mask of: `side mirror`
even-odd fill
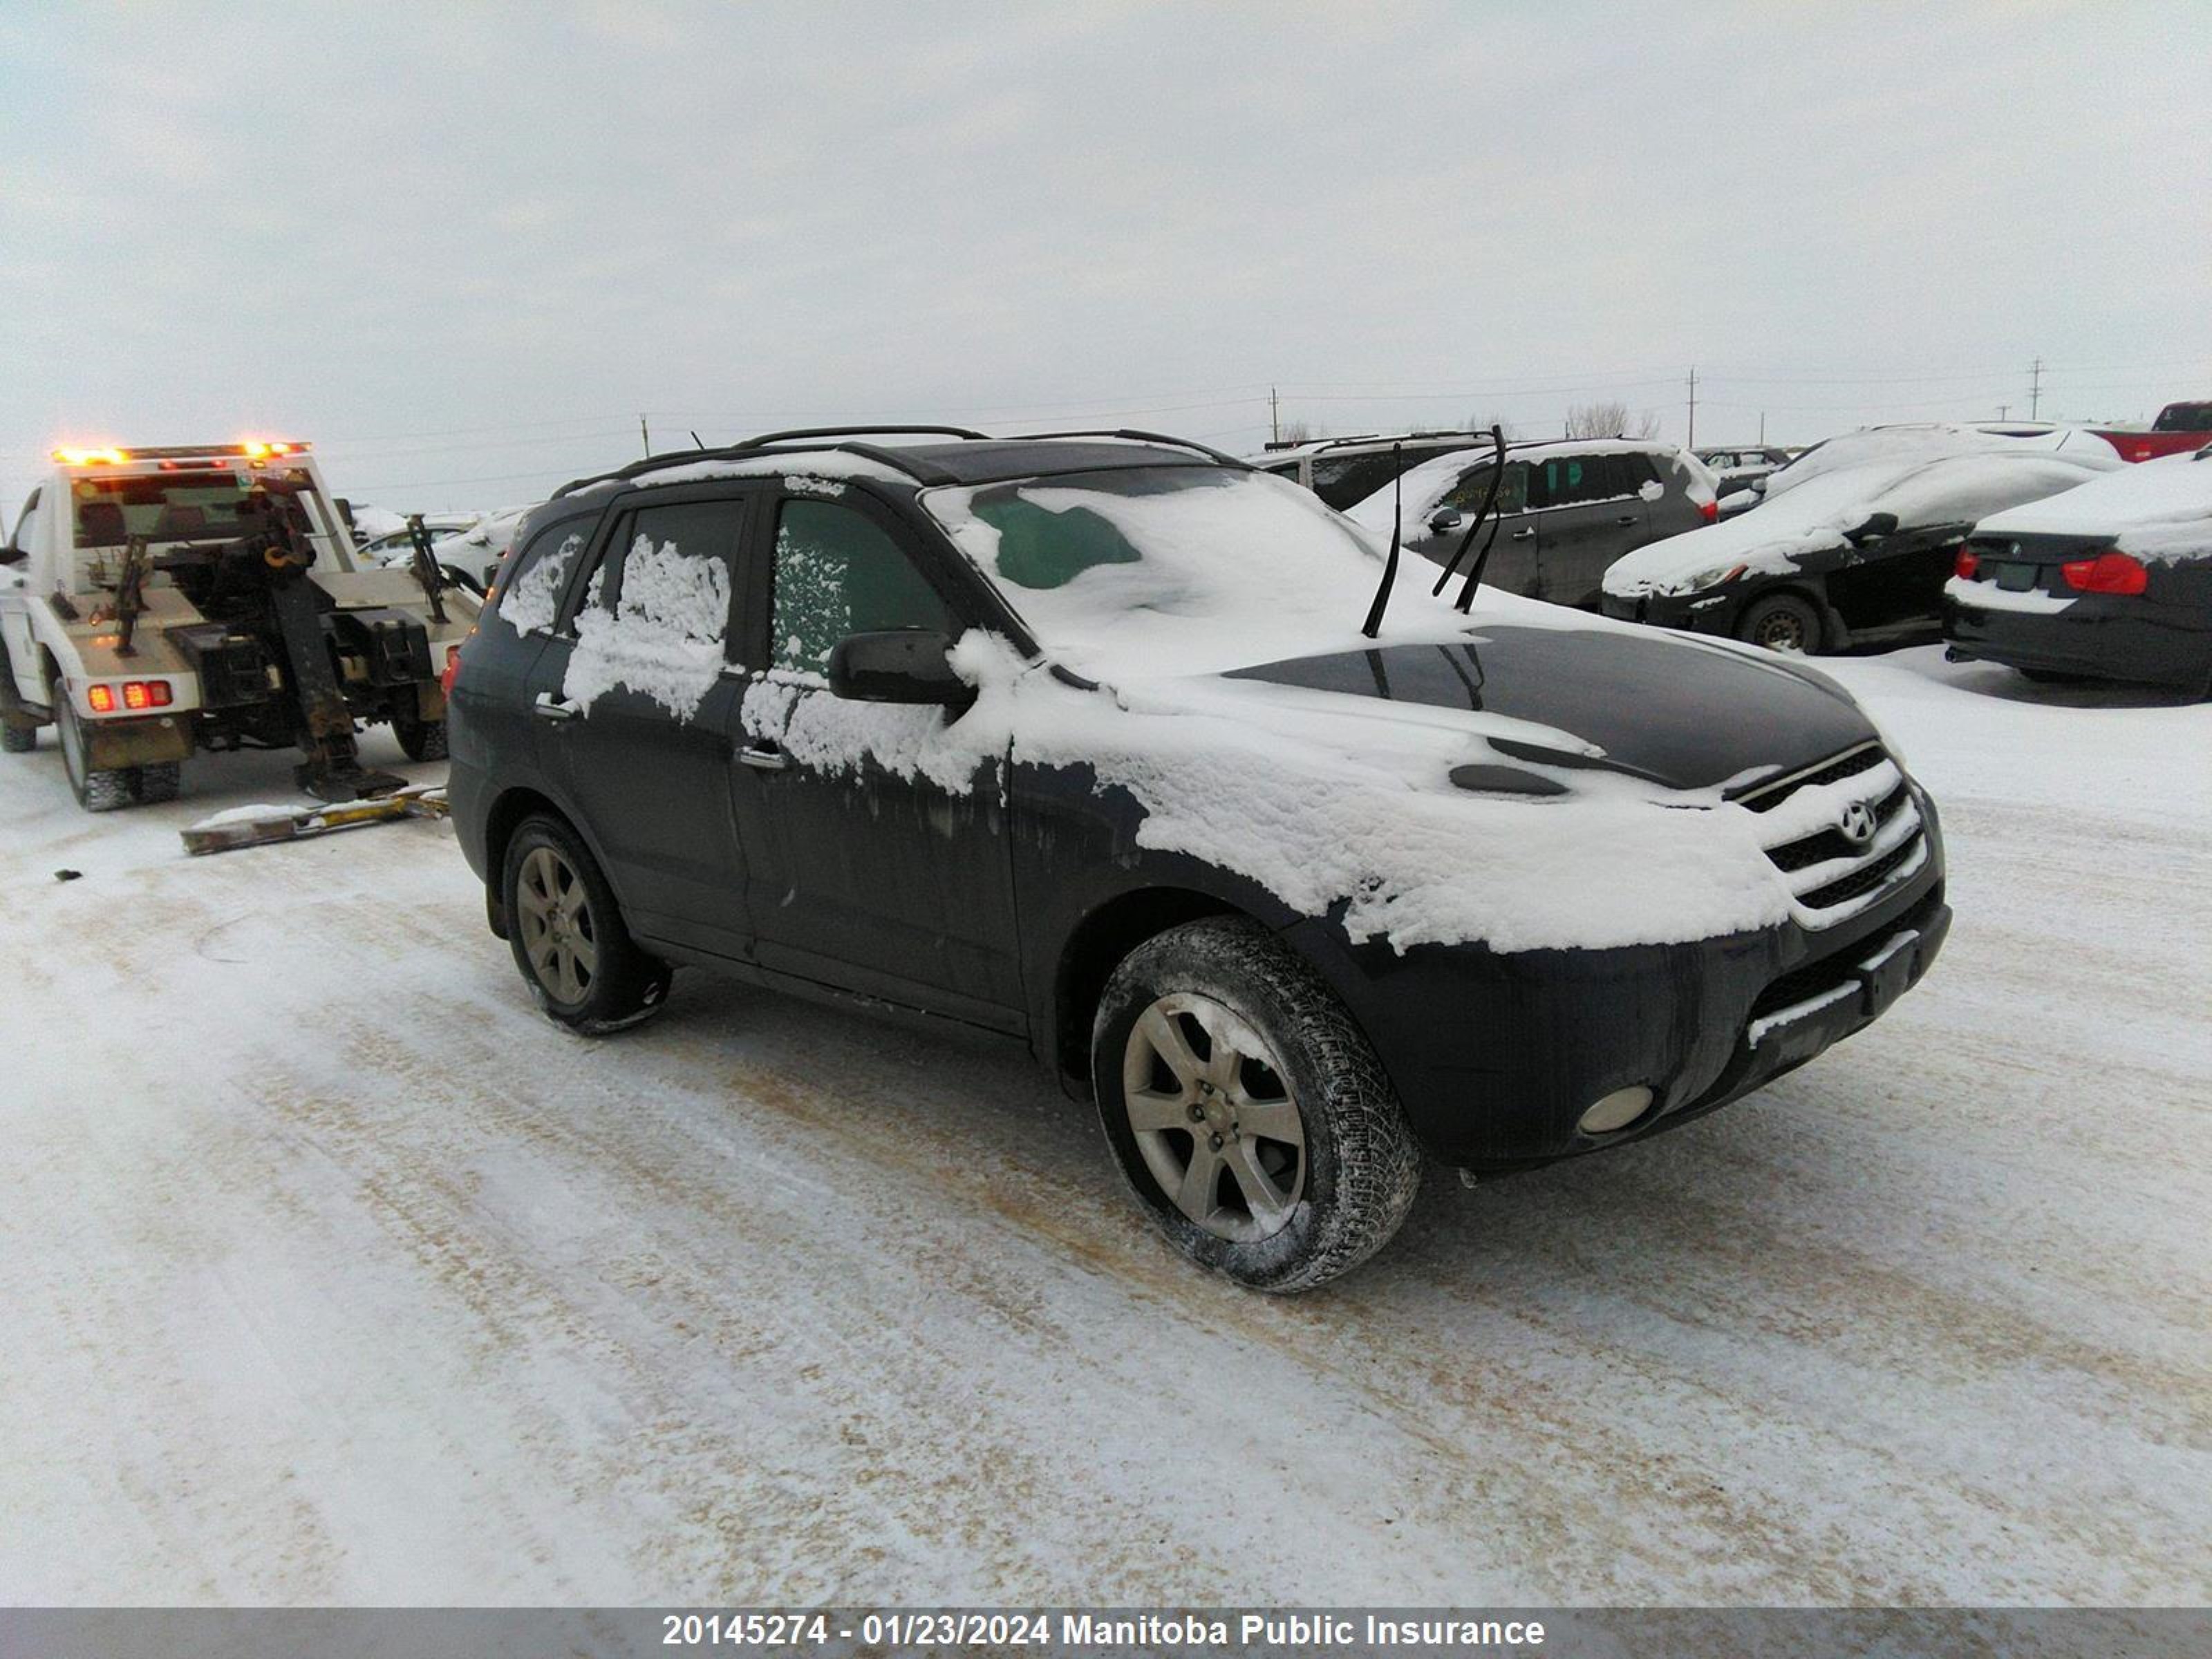
[[[975,690],[955,672],[948,659],[952,642],[944,634],[933,630],[903,629],[854,634],[838,643],[829,656],[828,677],[831,691],[837,697],[864,702],[944,706],[963,705],[973,700]]]
[[[1889,513],[1875,513],[1854,530],[1846,533],[1845,539],[1856,546],[1869,542],[1881,540],[1895,532],[1899,522],[1896,514]]]
[[[25,550],[10,545],[0,548],[0,567],[11,566],[24,562],[27,556]]]
[[[1436,513],[1427,521],[1429,530],[1433,532],[1443,533],[1459,528],[1464,522],[1462,514],[1456,510],[1447,508]]]

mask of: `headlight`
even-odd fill
[[[1710,587],[1722,586],[1742,574],[1747,567],[1742,562],[1727,566],[1716,566],[1700,571],[1692,575],[1678,591],[1687,592],[1699,592]]]

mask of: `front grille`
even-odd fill
[[[1910,837],[1887,854],[1845,876],[1800,896],[1799,902],[1815,909],[1831,908],[1877,890],[1893,872],[1907,862],[1921,845],[1922,835],[1917,830]]]
[[[1836,791],[1833,799],[1843,811],[1868,810],[1874,821],[1873,835],[1854,842],[1844,835],[1838,821],[1808,830],[1797,813],[1796,822],[1777,826],[1777,832],[1790,836],[1765,845],[1765,855],[1787,881],[1800,912],[1836,912],[1808,921],[1813,927],[1836,921],[1864,907],[1853,902],[1877,894],[1897,878],[1899,871],[1916,868],[1925,834],[1908,784],[1878,743],[1867,743],[1805,770],[1753,788],[1735,799],[1753,813],[1769,814],[1807,789],[1832,788],[1863,777],[1865,784]]]
[[[1853,965],[1847,954],[1795,970],[1774,980],[1753,1003],[1747,1019],[1754,1020],[1814,999],[1836,988],[1852,976]]]
[[[1768,857],[1786,874],[1826,861],[1857,855],[1863,848],[1849,841],[1839,830],[1831,829],[1768,849]],[[1877,835],[1904,804],[1908,793],[1902,781],[1874,808]]]

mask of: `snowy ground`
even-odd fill
[[[533,1013],[445,827],[418,824],[188,861],[176,829],[223,806],[283,796],[281,757],[199,763],[179,805],[101,820],[76,811],[52,747],[0,763],[1,1095],[0,1601],[1681,1601],[2201,1602],[2212,1561],[2212,707],[2028,689],[2001,670],[1945,668],[1933,647],[1841,665],[1940,797],[1959,921],[1936,975],[1874,1029],[1759,1097],[1652,1144],[1469,1192],[1438,1170],[1397,1245],[1334,1291],[1289,1303],[1246,1295],[1187,1268],[1138,1219],[1087,1117],[1020,1057],[684,975],[664,1021],[602,1045],[560,1034]]]

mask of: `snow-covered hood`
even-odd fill
[[[1500,758],[1537,766],[1544,781],[1562,782],[1559,771],[1606,770],[1680,792],[1712,790],[1741,784],[1757,775],[1821,759],[1875,735],[1863,714],[1832,681],[1795,665],[1666,635],[1507,626],[1481,627],[1459,645],[1408,645],[1304,658],[1233,672],[1226,680],[1391,705],[1383,718],[1449,726],[1479,736]],[[1325,707],[1310,696],[1285,699],[1284,705],[1309,721]]]
[[[2125,465],[2115,453],[2007,446],[1936,456],[1912,453],[1830,469],[1731,518],[1648,544],[1615,562],[1604,577],[1604,591],[1620,598],[1697,592],[1740,565],[1754,574],[1787,574],[1797,561],[1837,547],[1877,514],[1895,516],[1893,536],[1955,524],[1962,531],[1990,514],[2073,489],[2087,479]]]

